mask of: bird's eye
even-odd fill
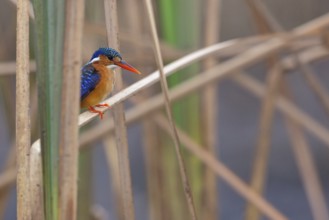
[[[115,62],[120,62],[122,60],[118,57],[114,57],[113,60]]]

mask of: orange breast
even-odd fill
[[[90,106],[93,106],[100,103],[102,101],[112,92],[114,84],[114,72],[106,67],[106,66],[98,64],[93,64],[94,67],[100,75],[100,81],[93,91],[86,97],[81,101],[81,108],[86,108]]]

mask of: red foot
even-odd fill
[[[98,114],[100,118],[100,119],[104,119],[103,118],[104,113],[100,111],[97,110],[91,106],[88,107],[90,108],[88,108],[90,112],[94,113],[98,113]]]
[[[94,105],[97,107],[111,107],[107,104],[96,104],[98,105]]]

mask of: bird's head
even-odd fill
[[[137,74],[141,74],[138,70],[123,60],[119,52],[114,49],[110,48],[100,48],[96,51],[95,51],[89,62],[90,63],[98,63],[102,65],[108,66],[110,68],[115,68],[119,66],[120,67],[129,71]]]

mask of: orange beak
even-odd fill
[[[123,60],[119,61],[121,62],[115,62],[114,64],[120,67],[136,74],[140,74],[142,73],[135,68]]]

